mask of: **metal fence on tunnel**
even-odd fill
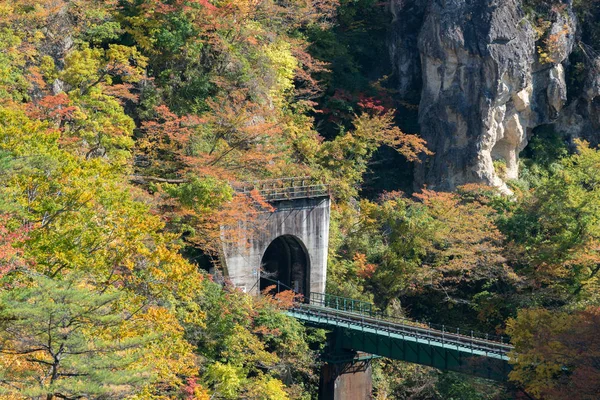
[[[279,179],[232,183],[232,186],[237,193],[244,194],[250,196],[257,194],[261,196],[264,200],[269,202],[310,198],[325,197],[329,196],[329,189],[328,185],[317,182],[311,177],[296,177],[294,178],[283,178]]]

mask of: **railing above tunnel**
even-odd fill
[[[249,195],[258,194],[266,201],[271,202],[312,198],[329,197],[330,193],[329,186],[325,184],[317,182],[314,178],[308,177],[291,177],[269,180],[265,180],[246,182],[238,182],[232,183],[232,186],[237,193]]]

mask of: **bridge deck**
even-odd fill
[[[505,381],[510,370],[508,354],[514,347],[504,342],[450,332],[420,326],[414,323],[389,320],[369,310],[364,312],[364,304],[358,304],[358,311],[346,309],[341,310],[331,306],[331,302],[315,301],[312,293],[310,304],[299,304],[288,311],[288,315],[308,324],[333,329],[337,332],[336,346],[341,349],[366,352],[384,357],[426,365],[445,370],[453,370],[500,381]],[[352,307],[356,307],[357,303],[348,303]]]
[[[512,346],[493,341],[479,339],[464,335],[444,332],[432,329],[390,322],[385,320],[367,317],[363,315],[329,309],[325,307],[302,305],[289,310],[287,314],[299,320],[319,325],[333,326],[381,335],[423,344],[460,351],[471,355],[488,357],[508,361],[508,353],[513,350]]]

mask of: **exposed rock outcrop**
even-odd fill
[[[581,92],[561,113],[556,123],[556,130],[571,138],[580,138],[586,140],[595,146],[600,144],[600,56],[596,56],[593,49],[587,48],[581,43],[581,50],[586,56],[585,73]]]
[[[407,23],[396,22],[390,50],[395,61],[401,95],[406,95],[417,86],[421,86],[419,121],[422,135],[435,155],[426,159],[416,170],[416,183],[440,190],[451,190],[462,184],[476,182],[494,185],[507,192],[506,180],[518,177],[518,156],[527,144],[533,128],[562,119],[567,98],[566,67],[575,42],[577,23],[569,5],[550,14],[549,34],[555,39],[541,61],[536,42],[538,33],[523,11],[520,0],[396,0],[391,4],[397,22],[409,18]],[[596,98],[600,85],[600,81],[590,83],[590,98]],[[423,21],[418,32],[411,28],[418,19]],[[588,107],[594,107],[592,100]]]
[[[391,34],[389,45],[390,56],[398,84],[397,88],[401,97],[409,101],[418,102],[422,86],[422,80],[420,58],[418,46],[418,36],[424,20],[427,1],[416,0],[390,0],[390,11],[393,16]]]

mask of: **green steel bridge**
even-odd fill
[[[509,355],[513,348],[504,337],[494,336],[427,324],[421,324],[405,319],[394,318],[375,311],[373,306],[369,303],[321,293],[311,293],[309,298],[288,310],[287,314],[308,325],[325,328],[331,331],[329,350],[322,358],[329,363],[353,363],[375,357],[384,357],[433,367],[443,370],[456,371],[498,381],[506,381],[510,367],[508,363]]]

